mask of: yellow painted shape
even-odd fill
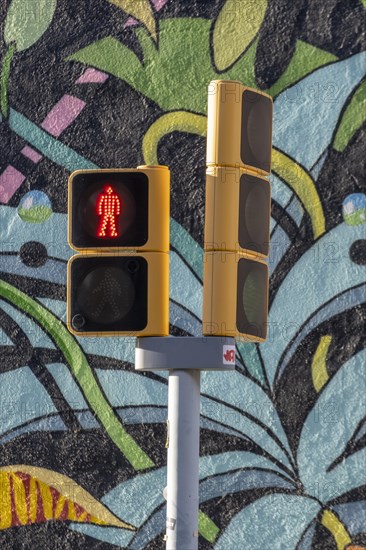
[[[10,482],[9,475],[5,472],[0,472],[0,501],[1,505],[0,510],[0,529],[8,529],[11,525],[12,514],[11,513],[11,505]]]
[[[326,365],[326,358],[328,350],[332,340],[332,336],[322,336],[319,343],[313,358],[311,366],[311,369],[313,384],[316,391],[319,392],[328,380],[329,376]]]
[[[324,527],[330,531],[334,538],[337,546],[337,550],[344,550],[347,545],[351,543],[351,538],[347,530],[343,524],[334,513],[330,510],[325,510],[322,515],[321,523]]]
[[[29,493],[28,501],[29,503],[29,518],[31,523],[34,523],[36,521],[37,511],[37,480],[32,477],[30,478]],[[22,471],[19,469],[18,467],[19,471]]]
[[[58,499],[56,505],[54,513],[54,519],[58,519],[62,512],[64,508],[64,506],[66,502],[66,498],[61,494],[60,494]]]
[[[42,483],[57,490],[61,494],[55,508],[54,519],[58,518],[62,511],[66,500],[75,502],[87,511],[93,518],[93,523],[104,524],[136,531],[135,527],[124,522],[115,516],[101,503],[97,500],[89,493],[69,477],[54,471],[39,467],[24,465],[12,465],[0,467],[0,483],[3,476],[11,472],[21,471],[30,475],[30,493],[29,497],[31,516],[31,521],[35,523],[37,507],[37,482],[39,486],[42,496]],[[52,505],[52,500],[50,490],[49,493],[50,502]],[[0,485],[0,491],[4,488]]]
[[[42,500],[43,508],[43,512],[46,519],[49,520],[53,519],[53,501],[51,491],[49,486],[45,483],[41,481],[38,481],[38,484]]]
[[[272,172],[276,174],[282,180],[293,190],[301,202],[310,217],[312,225],[315,240],[326,232],[325,222],[325,218],[320,198],[313,179],[308,172],[291,158],[281,151],[272,147]]]
[[[251,45],[259,30],[266,12],[267,4],[267,0],[256,0],[255,4],[250,0],[226,0],[214,24],[213,33],[213,52],[215,64],[220,72],[228,69],[247,49]]]
[[[68,519],[74,521],[78,520],[77,519],[77,517],[74,503],[73,501],[69,501],[68,504]]]
[[[159,164],[157,155],[158,143],[163,137],[175,131],[184,132],[205,136],[207,132],[207,117],[202,115],[185,111],[173,111],[165,114],[160,117],[149,127],[144,136],[142,144],[143,157],[146,165],[155,165]]]
[[[156,29],[156,23],[154,17],[153,11],[149,0],[107,0],[111,3],[115,5],[136,19],[140,22],[143,23],[156,43],[157,40]]]
[[[26,525],[28,522],[28,518],[26,498],[25,488],[23,480],[14,473],[10,474],[13,483],[14,497],[15,511],[22,525]]]

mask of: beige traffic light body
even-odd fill
[[[245,341],[263,342],[267,334],[267,325],[261,321],[266,315],[268,307],[268,268],[266,263],[248,254],[226,251],[211,251],[204,254],[204,298],[203,303],[204,335],[228,336]],[[252,271],[252,276],[246,279],[246,284],[240,285],[240,274],[243,269]],[[247,308],[240,308],[241,302],[245,302]]]
[[[262,176],[260,177],[242,168],[234,167],[209,166],[206,171],[206,195],[205,236],[204,247],[205,251],[221,250],[248,253],[260,258],[268,257],[270,232],[269,224],[270,214],[270,182]],[[261,209],[261,216],[255,211],[256,206]]]
[[[69,245],[80,253],[69,259],[67,275],[67,327],[75,336],[167,336],[169,332],[169,282],[170,214],[170,170],[165,166],[143,166],[134,169],[78,170],[69,177],[68,224]]]
[[[267,335],[268,293],[268,268],[266,262],[269,253],[270,223],[270,184],[268,180],[271,160],[272,100],[267,94],[247,87],[236,81],[212,81],[209,86],[208,103],[206,196],[204,251],[203,320],[203,334],[207,336],[230,336],[241,340],[263,342]]]

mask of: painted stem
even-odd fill
[[[299,198],[310,217],[312,224],[315,239],[319,238],[325,231],[325,218],[320,199],[314,182],[309,173],[292,159],[276,148],[272,148],[272,171],[282,179],[292,190]],[[207,134],[207,116],[185,111],[172,111],[163,115],[152,124],[148,129],[144,137],[142,147],[145,164],[159,164],[157,154],[158,145],[160,140],[166,135],[174,131],[187,132],[203,136]]]
[[[329,509],[325,509],[323,513],[321,519],[321,524],[331,533],[335,540],[337,546],[337,550],[344,550],[348,544],[350,544],[352,539],[349,533],[346,528],[334,512]]]
[[[173,111],[165,114],[160,117],[149,127],[144,136],[142,146],[145,164],[159,164],[157,156],[157,150],[159,141],[166,135],[175,131],[187,132],[203,136],[207,134],[207,118],[206,116],[186,111]]]
[[[62,353],[72,373],[79,385],[88,404],[111,439],[131,464],[135,470],[142,470],[153,467],[154,463],[134,440],[125,430],[99,385],[89,364],[86,357],[75,338],[71,335],[63,323],[41,304],[12,285],[0,279],[0,296],[37,322],[53,340]]]
[[[4,117],[4,118],[8,118],[9,111],[8,102],[8,86],[10,73],[11,63],[13,56],[15,52],[15,45],[13,42],[8,48],[5,54],[2,67],[0,79],[1,101],[1,111]]]

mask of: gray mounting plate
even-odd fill
[[[136,339],[135,358],[135,370],[140,371],[171,370],[184,370],[189,369],[219,371],[235,370],[235,339],[228,337],[176,337],[168,336],[166,337],[141,337]]]

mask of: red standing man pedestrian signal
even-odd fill
[[[100,220],[97,232],[97,237],[107,237],[111,238],[118,237],[118,233],[116,225],[117,223],[117,218],[121,212],[121,203],[119,197],[110,185],[106,185],[103,192],[98,197],[96,205],[97,214]]]

